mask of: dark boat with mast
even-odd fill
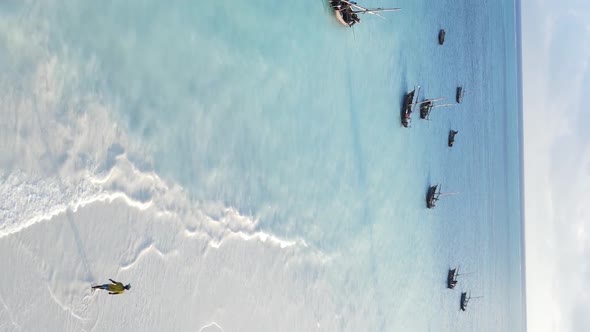
[[[440,197],[447,195],[452,195],[457,194],[456,192],[442,193],[440,191],[441,186],[437,184],[437,185],[430,186],[427,192],[426,198],[427,208],[431,209],[435,207],[436,206],[436,202],[440,199]]]
[[[439,185],[433,185],[435,186],[430,186],[427,192],[427,199],[426,197],[427,208],[431,209],[435,207],[436,202],[439,198],[440,194],[440,192],[437,193],[437,188],[438,190]]]
[[[405,96],[404,101],[401,112],[401,122],[402,126],[408,128],[411,121],[411,115],[413,108],[416,104],[419,96],[419,92],[420,86],[416,86],[412,91],[408,92]]]
[[[454,289],[458,282],[458,276],[472,274],[470,273],[459,273],[460,266],[456,267],[458,268],[449,269],[447,277],[447,288],[452,289]]]
[[[435,105],[434,102],[439,101],[445,99],[443,98],[439,98],[435,99],[428,99],[420,103],[420,118],[423,119],[429,119],[430,112],[435,108],[438,107],[444,107],[451,106],[454,104],[449,104]]]
[[[377,8],[371,9],[363,7],[359,5],[354,1],[342,0],[329,0],[331,6],[334,11],[336,19],[344,26],[352,27],[355,23],[360,23],[360,19],[357,14],[372,14],[382,18],[386,18],[377,13],[382,12],[398,11],[402,8]]]
[[[459,132],[451,129],[449,133],[448,140],[448,146],[451,147],[453,146],[455,139],[455,135]]]
[[[452,289],[457,285],[458,281],[457,276],[458,278],[458,269],[460,268],[456,268],[454,269],[449,269],[447,279],[447,288]]]
[[[439,45],[443,45],[445,41],[446,33],[447,32],[443,29],[441,29],[439,30],[438,39]]]
[[[473,299],[482,298],[483,296],[472,297],[470,291],[468,296],[467,292],[463,292],[462,291],[460,304],[460,308],[462,311],[466,311],[467,306],[470,300]]]
[[[462,86],[458,86],[460,87],[457,87],[456,95],[456,99],[457,103],[461,103],[463,98],[463,95],[464,91]]]
[[[469,296],[468,298],[467,292],[462,292],[461,297],[460,304],[460,308],[462,311],[466,311],[466,308],[471,297]]]

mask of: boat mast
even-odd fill
[[[455,192],[441,193],[439,191],[439,197],[441,196],[445,196],[459,194],[459,192]]]
[[[377,13],[380,12],[387,12],[398,11],[402,9],[400,8],[379,8],[371,9],[360,6],[354,2],[349,1],[345,0],[340,0],[345,3],[346,3],[352,7],[356,8],[358,10],[353,10],[352,12],[357,14],[359,13],[364,14],[366,13],[375,15],[381,18],[385,19],[385,17]]]
[[[439,107],[443,107],[454,106],[454,104],[442,104],[440,105],[433,105],[432,108]]]
[[[420,104],[418,103],[419,95],[421,87],[420,85],[419,85],[414,88],[415,93],[414,97],[415,99],[415,103],[413,100],[413,104],[414,106]]]
[[[427,103],[432,102],[443,100],[445,99],[444,97],[440,97],[440,98],[431,99],[427,99],[421,102],[417,103],[418,105]]]
[[[403,8],[376,8],[372,9],[366,8],[361,9],[359,8],[363,8],[357,5],[351,5],[355,7],[360,9],[352,12],[359,13],[365,13],[376,14],[376,12],[390,12],[399,11]]]

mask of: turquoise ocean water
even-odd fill
[[[326,1],[310,0],[284,3],[267,1],[95,1],[64,0],[58,1],[3,1],[0,5],[4,16],[34,23],[32,29],[49,30],[49,40],[42,41],[50,51],[78,68],[93,68],[92,74],[79,73],[80,89],[98,94],[112,106],[111,115],[154,157],[156,173],[183,186],[195,201],[218,201],[258,219],[260,229],[286,239],[300,239],[334,258],[323,276],[337,291],[342,331],[352,328],[345,317],[361,312],[367,331],[519,331],[524,330],[521,235],[521,117],[519,87],[517,19],[514,1],[363,1],[366,6],[404,8],[401,12],[384,14],[386,21],[371,15],[361,16],[363,22],[351,29],[338,25]],[[463,104],[433,111],[430,122],[414,118],[411,129],[402,128],[399,119],[403,94],[419,84],[425,97],[446,97],[453,103],[456,86],[463,85],[466,91]],[[429,185],[437,183],[460,194],[442,199],[435,210],[425,209],[425,194]],[[464,277],[456,290],[445,289],[447,269],[456,265],[473,274]],[[460,290],[468,290],[484,299],[473,300],[468,312],[459,312]],[[8,67],[4,60],[3,71],[16,76],[28,70],[24,59],[21,67]],[[452,150],[445,145],[450,128],[460,130]],[[442,27],[448,32],[445,45],[439,47],[436,36]]]

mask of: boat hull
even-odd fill
[[[442,28],[439,32],[438,39],[439,45],[443,45],[445,41],[446,33],[447,32],[443,29]]]
[[[453,147],[455,139],[455,135],[459,132],[452,130],[450,130],[448,138],[448,147]]]
[[[415,90],[414,90],[406,94],[401,112],[401,123],[403,127],[409,127],[409,124],[411,120],[411,117],[413,102],[415,94]]]
[[[336,18],[339,23],[347,27],[349,27],[349,24],[345,22],[341,12],[339,11],[341,10],[334,10],[334,13]]]
[[[339,0],[329,0],[330,5],[334,11],[334,14],[338,22],[344,26],[351,27],[353,23],[351,22],[352,9],[350,5],[346,3]]]
[[[430,101],[427,101],[420,106],[420,118],[423,119],[428,119],[429,114],[433,105],[434,104]]]
[[[449,269],[447,279],[447,288],[452,289],[454,289],[457,283],[456,279],[455,278],[456,269]]]
[[[426,199],[426,204],[427,208],[431,209],[435,207],[436,197],[435,199],[436,192],[438,185],[433,185],[435,186],[430,186],[427,192]]]
[[[456,98],[457,103],[461,103],[462,102],[463,94],[463,88],[461,87],[457,87]]]
[[[462,311],[466,311],[467,304],[468,302],[467,293],[465,292],[464,291],[461,295],[460,308]]]

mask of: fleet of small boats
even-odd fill
[[[449,269],[447,277],[447,288],[453,289],[457,286],[458,282],[458,276],[467,274],[459,274],[459,267],[455,268]],[[472,299],[482,298],[483,296],[472,297],[470,292],[462,292],[460,299],[460,307],[461,311],[466,311],[469,301]]]
[[[437,104],[435,103],[446,98],[425,99],[419,103],[420,86],[415,86],[414,89],[405,94],[400,114],[401,125],[406,128],[410,127],[412,113],[418,108],[420,112],[420,118],[428,120],[433,109],[440,107],[452,106],[453,104]],[[360,6],[356,2],[348,0],[329,0],[330,5],[338,22],[344,26],[351,27],[360,22],[359,14],[372,14],[384,18],[379,12],[397,11],[401,8],[377,8],[371,9]],[[433,209],[442,196],[458,194],[455,192],[441,193],[441,184],[429,185],[426,195],[426,205],[428,209]],[[458,277],[469,273],[459,274],[459,267],[454,268],[449,268],[447,275],[447,288],[451,289],[455,289],[459,282]],[[460,299],[460,309],[465,312],[470,300],[483,297],[472,297],[470,292],[462,292]],[[458,130],[450,129],[447,143],[449,147],[453,147]],[[455,98],[457,103],[462,103],[463,100],[464,90],[462,86],[457,86]],[[446,29],[440,29],[438,35],[438,42],[441,46],[445,43],[446,35]]]

